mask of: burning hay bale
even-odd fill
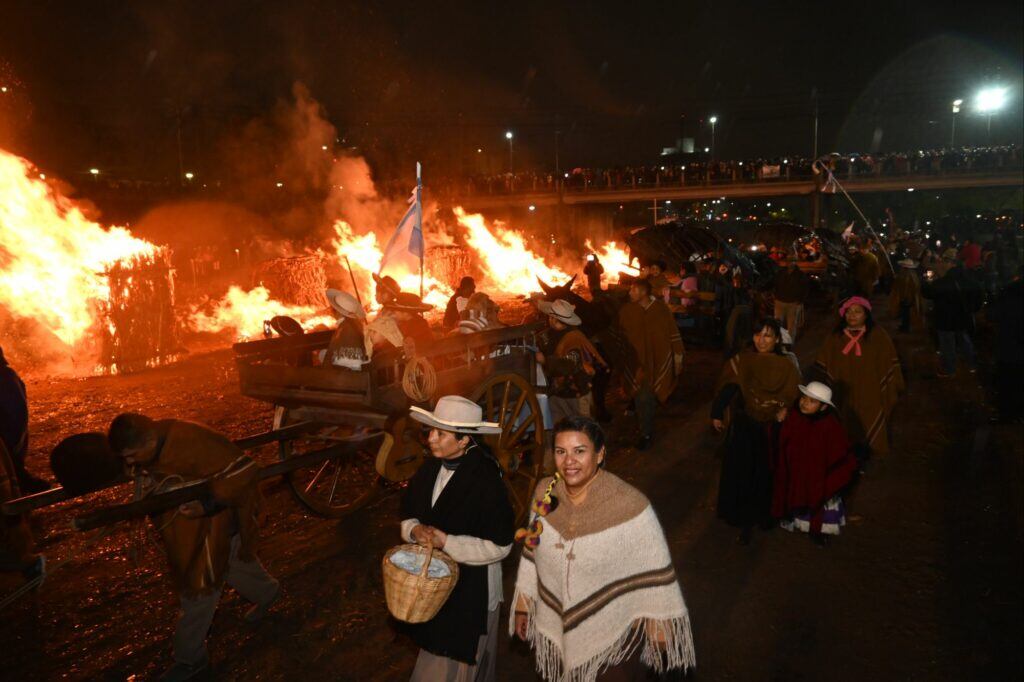
[[[425,263],[428,275],[441,282],[445,283],[453,289],[457,288],[460,280],[463,276],[477,276],[477,269],[470,250],[456,245],[443,245],[429,248],[426,253]]]
[[[325,308],[324,290],[328,287],[323,258],[319,256],[303,256],[301,257],[276,258],[265,261],[257,265],[253,277],[254,285],[264,286],[275,300],[292,305],[309,306],[318,309]]]
[[[109,288],[109,297],[102,306],[100,370],[112,372],[131,372],[173,361],[180,352],[178,344],[178,323],[174,310],[174,272],[170,265],[170,252],[161,248],[152,255],[118,261],[104,272]]]

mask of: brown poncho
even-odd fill
[[[156,461],[146,467],[155,483],[163,482],[159,489],[165,491],[175,485],[204,478],[211,478],[210,488],[215,501],[228,507],[223,512],[197,518],[186,517],[174,509],[152,517],[162,536],[172,574],[179,588],[190,596],[208,592],[223,583],[228,562],[232,535],[237,532],[242,540],[238,555],[242,561],[254,561],[257,536],[256,512],[259,499],[259,469],[255,462],[224,436],[201,425],[183,421],[170,420],[157,423],[163,434],[162,443]]]
[[[761,353],[754,351],[745,351],[735,356],[724,366],[717,385],[716,393],[729,383],[737,384],[742,394],[745,412],[758,422],[767,422],[774,419],[779,409],[790,406],[799,394],[800,373],[788,357],[774,353]]]
[[[827,336],[819,352],[816,365],[826,376],[833,389],[843,422],[852,442],[866,444],[874,454],[887,454],[889,450],[887,423],[890,413],[905,385],[897,352],[887,332],[878,325],[859,339],[860,355],[854,347],[843,353],[850,345],[850,339],[842,333],[831,334]]]
[[[923,307],[920,280],[917,274],[913,269],[901,268],[894,281],[890,297],[890,308],[892,313],[898,315],[900,304],[910,304],[912,315],[916,325],[922,319]]]
[[[619,324],[628,343],[625,349],[625,364],[624,375],[627,391],[632,398],[645,385],[650,386],[661,402],[665,402],[674,390],[685,349],[678,329],[669,309],[662,300],[654,300],[646,309],[640,305],[632,302],[626,304],[619,312]]]

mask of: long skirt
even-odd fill
[[[765,522],[770,516],[773,480],[771,462],[771,425],[757,421],[741,410],[735,410],[727,434],[723,451],[717,510],[718,517],[733,526],[746,527]]]
[[[473,665],[431,653],[425,650],[420,650],[411,678],[409,682],[495,682],[495,659],[497,648],[499,606],[488,613],[487,632],[480,637],[477,650],[477,663]]]

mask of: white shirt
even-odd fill
[[[494,611],[503,599],[501,562],[510,552],[513,545],[499,546],[490,541],[466,535],[453,535],[449,534],[443,549],[458,563],[473,566],[486,565],[488,570],[488,611]],[[439,470],[433,489],[431,505],[434,505],[455,472],[442,466]],[[412,529],[421,524],[417,518],[403,520],[401,524],[401,536],[405,542],[414,542],[411,535]]]

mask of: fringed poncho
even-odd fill
[[[547,681],[590,682],[603,670],[623,662],[639,650],[644,664],[658,671],[694,667],[695,655],[688,613],[661,526],[646,496],[614,475],[602,470],[589,488],[586,499],[577,507],[570,501],[561,480],[553,489],[560,502],[555,510],[541,520],[544,527],[538,548],[524,549],[519,567],[510,631],[515,632],[515,611],[526,607],[528,615],[528,641],[535,651],[537,671]],[[550,482],[549,477],[538,485],[538,498]]]

